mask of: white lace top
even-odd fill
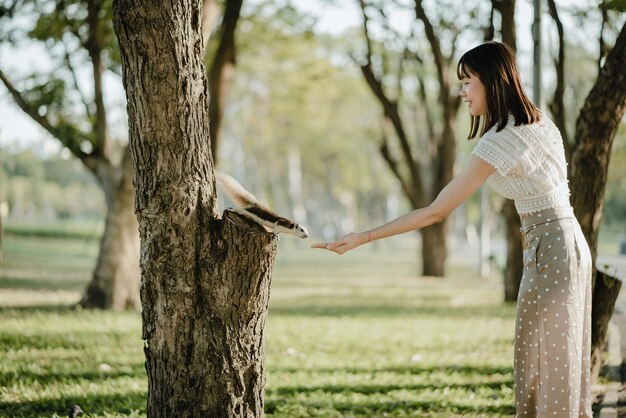
[[[499,194],[515,201],[517,212],[523,214],[539,211],[550,208],[570,206],[567,173],[567,166],[560,132],[549,118],[543,114],[540,121],[535,124],[514,126],[514,117],[510,114],[508,124],[502,131],[496,132],[497,125],[493,127],[480,138],[472,153],[494,167],[496,171],[487,179],[487,183]]]

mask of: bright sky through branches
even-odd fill
[[[33,122],[14,104],[4,86],[0,84],[0,145],[17,144],[21,146],[29,144],[41,144],[45,149],[52,150],[60,148],[58,141],[51,139],[49,134]],[[293,0],[292,3],[299,9],[318,17],[316,31],[339,34],[348,28],[361,26],[361,13],[356,0],[337,0],[332,2],[305,0]],[[13,48],[8,45],[0,45],[0,69],[17,80],[19,72],[32,68],[45,68],[51,65],[41,58],[47,56],[42,46],[33,44],[31,47]],[[517,27],[519,63],[525,80],[531,82],[532,37],[531,39],[532,0],[517,0]],[[125,136],[125,132],[117,132],[112,128],[125,126],[124,119],[124,93],[119,79],[115,76],[109,76],[105,79],[110,122],[113,136]],[[570,39],[576,43],[581,36],[581,40],[598,37],[596,33],[587,36],[581,31],[570,30],[576,24],[567,21],[567,17],[563,16]],[[558,0],[557,5],[563,10],[573,7],[593,7],[597,4],[591,1],[569,0]],[[395,17],[393,23],[398,26],[407,25],[414,18],[410,12],[405,17]],[[554,26],[548,20],[548,15],[544,13],[544,33],[551,37],[550,32],[545,30],[547,26]],[[551,78],[552,67],[547,65],[546,76]],[[549,52],[544,51],[544,60]]]

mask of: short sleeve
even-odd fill
[[[499,174],[505,175],[511,172],[520,162],[523,152],[523,148],[518,138],[514,135],[506,128],[498,133],[492,128],[481,137],[471,154],[476,156],[489,164],[495,168]]]

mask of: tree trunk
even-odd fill
[[[129,308],[139,310],[141,305],[139,294],[139,281],[140,277],[139,262],[139,239],[137,219],[134,210],[134,192],[132,184],[132,174],[130,156],[130,152],[127,148],[121,166],[121,177],[114,190],[109,193],[108,210],[97,263],[91,280],[82,299],[79,303],[82,307],[120,310]]]
[[[439,157],[437,164],[437,174],[433,181],[433,186],[434,192],[431,200],[435,199],[437,194],[454,178],[454,167],[456,151],[456,142],[454,130],[454,122],[458,106],[456,103],[456,98],[445,96],[446,102],[444,109],[444,117],[442,122],[443,126],[441,140],[437,148],[437,153]],[[449,219],[447,218],[440,223],[435,224],[421,230],[422,236],[422,251],[423,275],[428,276],[445,277],[445,263],[447,259],[447,235]],[[445,88],[446,92],[450,89]]]
[[[203,62],[200,2],[181,0],[175,3],[136,3],[126,0],[114,1],[114,23],[120,46],[123,68],[123,77],[128,103],[130,142],[136,191],[135,204],[141,240],[141,291],[144,347],[148,380],[148,417],[263,417],[264,358],[264,329],[268,306],[270,281],[277,241],[275,236],[231,213],[225,213],[223,220],[217,219],[215,185],[209,140],[208,91]]]
[[[609,54],[594,86],[587,97],[576,121],[575,146],[570,167],[570,177],[571,201],[592,253],[592,259],[596,260],[598,231],[603,209],[603,200],[605,191],[610,154],[615,134],[626,109],[626,41],[626,25],[624,25],[614,47]]]
[[[152,304],[144,304],[143,315],[146,363],[149,382],[148,417],[190,416],[197,417],[260,417],[264,416],[265,354],[265,326],[268,308],[271,275],[278,239],[262,230],[250,231],[236,214],[225,212],[224,221],[211,221],[209,241],[200,238],[198,252],[211,255],[204,260],[193,260],[193,253],[189,258],[190,267],[184,276],[188,276],[194,268],[198,270],[193,282],[171,280],[163,291],[158,288],[164,284],[146,282],[142,289],[142,300],[152,300]],[[157,279],[157,271],[145,275],[147,279]],[[159,251],[154,244],[150,250]]]
[[[220,40],[218,48],[209,72],[209,78],[210,100],[209,107],[211,148],[212,150],[213,160],[217,166],[219,155],[219,147],[221,139],[222,127],[222,121],[226,104],[227,97],[236,66],[236,51],[235,36],[237,23],[239,19],[243,0],[230,0],[225,3],[224,15],[220,31]]]
[[[559,16],[555,0],[548,0],[548,5],[550,14],[556,25],[558,37],[558,57],[554,60],[556,73],[556,84],[553,98],[549,105],[550,110],[555,124],[558,128],[561,134],[566,158],[568,165],[571,160],[571,146],[566,124],[566,116],[564,100],[565,88],[565,48],[564,31],[562,23]]]
[[[89,285],[79,304],[85,307],[109,309],[139,308],[139,239],[137,223],[133,210],[133,192],[131,180],[130,160],[115,167],[111,161],[112,143],[108,133],[103,83],[104,69],[102,54],[108,47],[107,29],[108,21],[101,19],[108,3],[94,0],[87,0],[87,13],[82,24],[78,18],[75,33],[85,51],[80,49],[70,54],[83,56],[86,50],[93,74],[92,94],[84,95],[79,87],[69,51],[66,59],[67,69],[74,76],[75,88],[72,94],[82,99],[85,108],[84,121],[74,124],[75,118],[60,117],[54,112],[44,112],[40,115],[41,107],[15,88],[6,75],[0,70],[0,79],[9,91],[15,102],[29,117],[52,135],[93,173],[104,193],[107,206],[107,216],[96,267]],[[92,144],[93,150],[84,152],[84,144]],[[58,1],[57,5],[62,11],[67,5]],[[92,96],[92,101],[87,101],[86,96]],[[82,126],[91,126],[86,131]]]
[[[516,42],[515,9],[515,0],[497,0],[496,2],[492,1],[496,6],[501,15],[501,28],[502,42],[506,44],[514,50],[512,51],[516,51]]]
[[[593,308],[592,311],[591,362],[591,375],[595,380],[599,374],[602,364],[602,356],[606,343],[606,337],[609,322],[613,313],[615,304],[621,288],[622,282],[616,278],[609,275],[601,271],[597,271],[596,278],[596,282],[593,291],[592,304]]]
[[[394,99],[387,92],[382,79],[390,74],[376,74],[375,70],[378,65],[373,65],[373,61],[384,60],[384,54],[375,57],[369,25],[370,18],[366,10],[366,6],[376,8],[381,16],[385,16],[380,4],[368,4],[364,1],[360,2],[367,49],[367,62],[360,67],[367,84],[383,108],[384,121],[392,127],[397,141],[398,155],[395,155],[384,130],[380,148],[381,155],[398,181],[402,191],[414,210],[428,205],[436,196],[453,178],[456,149],[454,126],[457,110],[460,104],[460,97],[455,93],[451,93],[449,81],[449,64],[453,58],[444,55],[440,46],[440,40],[433,25],[426,14],[421,1],[415,1],[416,18],[424,24],[424,32],[430,46],[437,71],[437,78],[439,85],[439,93],[437,103],[443,115],[440,128],[435,133],[427,109],[428,144],[436,150],[435,168],[431,183],[427,185],[423,173],[425,169],[418,158],[413,155],[415,151],[408,134],[400,107],[399,96]],[[445,275],[445,263],[447,255],[445,229],[446,222],[422,230],[422,260],[423,274],[440,277]],[[426,87],[419,79],[418,84],[422,90]],[[423,101],[422,105],[426,108],[432,104]],[[402,78],[400,64],[400,71],[395,77]],[[425,92],[421,91],[421,98],[426,98]],[[388,67],[383,63],[382,68]]]
[[[213,319],[203,323],[205,329],[198,335],[214,335],[209,340],[204,352],[195,361],[199,366],[208,359],[209,367],[213,367],[212,379],[207,380],[207,391],[220,395],[213,398],[213,403],[205,416],[233,416],[262,417],[264,413],[265,359],[265,325],[267,316],[272,269],[277,250],[277,237],[260,229],[252,232],[242,222],[238,215],[225,212],[220,239],[212,240],[213,247],[209,251],[221,259],[222,263],[213,263],[208,269],[206,280],[202,282],[203,290],[209,302],[207,312],[199,312],[200,316],[207,316]],[[203,367],[197,367],[204,374]]]
[[[421,230],[422,242],[422,254],[423,266],[422,275],[427,276],[443,277],[445,272],[445,263],[447,256],[446,240],[445,239],[448,221],[444,220],[442,223],[435,224]]]
[[[506,221],[507,259],[504,274],[504,289],[506,302],[516,302],[523,272],[523,252],[520,229],[521,227],[521,222],[513,201],[506,199],[503,205],[502,213]]]
[[[516,302],[518,294],[523,270],[523,253],[521,236],[520,231],[520,219],[513,201],[506,199],[504,202],[501,213],[505,221],[507,250],[506,261],[506,265],[503,278],[504,284],[504,298],[506,302]],[[515,0],[492,0],[492,7],[498,10],[501,16],[501,23],[500,30],[503,42],[516,51],[515,10]]]
[[[602,215],[604,198],[610,154],[615,134],[626,109],[626,72],[622,69],[626,68],[626,23],[622,28],[614,47],[609,53],[594,86],[587,97],[576,121],[575,143],[569,167],[571,202],[578,220],[589,245],[594,264],[597,257],[597,242],[599,226]],[[594,300],[592,309],[594,317],[598,315],[610,317],[614,304],[596,299],[594,289]],[[606,339],[606,329],[591,330],[596,336],[592,342],[592,354],[603,349]],[[596,380],[598,376],[600,356],[594,356],[592,360],[592,380]],[[594,288],[598,285],[594,274]]]

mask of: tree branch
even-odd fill
[[[371,39],[369,35],[369,28],[368,26],[369,22],[369,18],[365,10],[366,5],[364,0],[360,0],[359,3],[362,11],[364,31],[367,49],[367,59],[368,63],[371,63],[371,58],[373,55],[373,51]]]
[[[88,0],[87,5],[88,14],[86,21],[88,28],[88,38],[85,45],[92,63],[94,82],[94,101],[96,109],[96,113],[94,131],[94,138],[92,142],[94,149],[92,154],[96,156],[101,156],[108,160],[110,159],[112,148],[111,140],[108,135],[106,106],[105,108],[103,93],[103,67],[101,55],[103,43],[101,37],[99,13],[102,9],[101,3],[96,0]]]
[[[492,0],[492,7],[498,10],[501,16],[501,30],[502,42],[508,45],[514,51],[516,51],[516,42],[515,19],[515,0]]]
[[[598,72],[600,73],[602,66],[603,59],[606,57],[607,49],[604,40],[604,31],[608,21],[608,11],[604,0],[602,0],[600,6],[601,13],[602,19],[601,28],[599,38],[599,50],[598,63],[597,61],[598,67]]]
[[[0,79],[6,87],[15,102],[31,119],[57,139],[79,159],[85,161],[89,156],[80,149],[80,142],[90,140],[84,134],[79,138],[68,134],[74,134],[80,132],[77,128],[68,124],[60,123],[55,126],[45,117],[40,115],[36,109],[28,103],[7,77],[1,69],[0,72]]]
[[[382,83],[377,79],[373,72],[370,61],[362,66],[361,69],[368,85],[383,107],[384,116],[389,119],[395,131],[403,153],[409,172],[415,183],[415,189],[420,197],[423,193],[423,180],[417,164],[412,154],[411,148],[399,114],[398,108],[396,103],[391,101],[385,94],[382,87]]]
[[[448,93],[448,80],[445,63],[445,59],[442,53],[439,40],[435,33],[434,28],[428,18],[422,5],[422,0],[415,0],[415,7],[416,17],[423,22],[426,36],[430,44],[436,66],[441,89],[440,96],[443,104],[447,99]]]
[[[223,114],[226,103],[226,100],[236,63],[236,56],[235,33],[242,5],[242,0],[230,0],[226,2],[222,24],[220,28],[220,42],[215,56],[209,72],[209,94],[210,98],[209,107],[209,118],[211,122],[209,127],[213,160],[216,166],[219,155],[219,145],[221,138],[221,130]]]
[[[390,151],[388,141],[383,126],[383,131],[382,135],[381,144],[379,148],[381,155],[386,162],[392,172],[399,182],[402,190],[406,197],[410,200],[413,207],[418,207],[419,204],[414,194],[412,189],[405,180],[401,173],[400,173],[398,161],[393,156]]]
[[[71,74],[74,86],[78,93],[84,106],[87,116],[91,119],[93,115],[92,114],[89,104],[82,90],[79,85],[76,73],[72,64],[71,59],[66,42],[63,42],[65,55],[65,61],[68,68]]]
[[[562,135],[566,158],[568,162],[571,160],[572,147],[570,143],[569,136],[567,132],[564,101],[565,82],[564,69],[565,58],[564,55],[565,48],[564,37],[564,29],[554,0],[548,0],[548,6],[550,15],[556,24],[558,35],[558,57],[554,60],[556,72],[556,85],[553,99],[549,106],[551,112],[554,118],[556,126],[558,127]]]
[[[418,88],[418,96],[422,102],[425,115],[429,137],[432,138],[436,137],[432,113],[431,113],[429,104],[428,103],[427,96],[424,79],[421,74],[417,73],[416,77],[417,77],[419,87]]]
[[[597,80],[587,97],[576,121],[575,145],[570,166],[571,202],[592,252],[592,259],[595,260],[597,252],[597,234],[602,214],[604,193],[606,185],[606,178],[612,144],[618,127],[626,111],[626,47],[626,22],[622,27],[614,46],[608,54]]]
[[[418,196],[422,196],[424,188],[423,181],[418,165],[414,159],[408,139],[398,110],[397,103],[388,98],[383,89],[382,82],[375,76],[372,66],[372,52],[371,39],[368,27],[368,18],[365,11],[365,2],[360,0],[360,4],[364,19],[364,30],[367,43],[367,62],[360,67],[366,81],[371,90],[383,107],[384,116],[392,123],[402,150],[404,158],[411,176],[415,184],[413,188],[416,192]],[[412,200],[410,195],[406,195]]]

